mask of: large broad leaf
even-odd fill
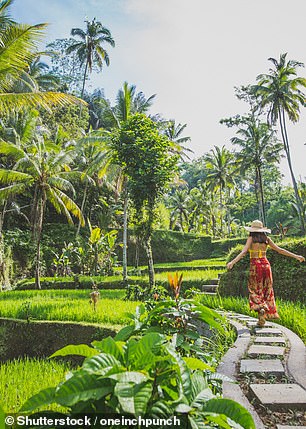
[[[126,413],[133,414],[137,417],[145,415],[147,410],[148,403],[151,397],[153,388],[152,383],[147,381],[139,384],[136,384],[130,381],[128,382],[117,382],[114,393],[117,397],[122,408],[122,411]]]
[[[156,354],[158,356],[161,345],[164,340],[164,336],[158,333],[151,332],[151,333],[144,335],[135,345],[134,343],[132,347],[129,354],[129,360],[128,365],[131,365],[134,369],[144,368],[149,365],[151,366],[156,359]]]
[[[21,407],[20,412],[24,412],[25,411],[29,412],[37,409],[43,406],[45,406],[55,402],[55,394],[56,388],[50,387],[40,391],[39,393],[34,395],[26,401],[24,405]]]
[[[110,367],[120,367],[122,366],[120,362],[113,355],[104,353],[101,353],[97,355],[86,359],[83,364],[82,369],[83,370],[89,373],[97,373],[101,370]]]
[[[191,370],[198,370],[196,369],[204,370],[208,370],[212,372],[216,371],[215,370],[214,368],[197,358],[189,357],[184,357],[183,359]]]
[[[204,416],[199,413],[196,414],[190,414],[188,417],[188,421],[191,429],[212,429],[212,427],[206,423],[204,423],[208,420],[204,418],[206,417]]]
[[[100,353],[95,349],[85,344],[81,344],[79,345],[70,345],[66,346],[52,354],[50,357],[51,358],[58,356],[78,355],[80,356],[87,357],[91,357],[96,355]]]
[[[132,325],[126,326],[119,331],[114,338],[115,341],[127,341],[132,334],[135,330],[135,326],[133,323]]]
[[[173,347],[166,347],[166,348],[169,354],[173,357],[177,364],[179,368],[179,372],[183,390],[183,392],[187,399],[190,400],[192,395],[191,380],[190,371],[187,365],[180,355],[175,352],[172,348]]]
[[[156,401],[152,406],[149,411],[148,414],[151,418],[168,418],[172,416],[174,411],[169,404],[164,401],[160,400],[161,401]]]
[[[240,425],[245,429],[256,429],[253,419],[251,415],[243,406],[232,400],[222,398],[218,399],[212,399],[206,402],[205,406],[202,411],[215,413],[222,414],[228,417],[232,420]]]
[[[105,396],[113,391],[114,384],[108,379],[102,379],[93,374],[86,374],[88,373],[79,372],[62,384],[57,390],[55,394],[55,401],[59,404],[66,406],[71,406],[76,404],[81,401],[85,402],[89,400],[97,400]]]
[[[123,363],[123,353],[122,349],[112,337],[108,337],[100,341],[94,341],[92,344],[95,348],[102,352],[112,355],[119,361]]]
[[[201,320],[208,324],[210,326],[216,329],[221,332],[224,332],[224,328],[222,324],[216,320],[221,318],[221,317],[217,312],[205,306],[198,303],[197,302],[194,306],[194,310],[196,310],[198,314],[197,317]]]
[[[147,381],[148,380],[148,376],[140,372],[132,371],[127,371],[120,373],[111,375],[107,378],[110,378],[117,381],[117,382],[124,383],[132,382],[136,384],[139,384]]]

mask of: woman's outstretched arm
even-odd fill
[[[295,254],[282,248],[278,246],[269,238],[268,239],[268,243],[271,248],[280,254],[282,254],[282,255],[294,258],[300,261],[300,262],[304,262],[305,260],[305,258],[303,256]]]
[[[244,247],[240,253],[231,261],[227,264],[227,268],[230,269],[241,259],[246,255],[251,245],[252,241],[252,237],[248,237],[248,238]]]

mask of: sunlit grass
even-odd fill
[[[217,270],[211,269],[213,270],[194,270],[196,271],[190,270],[185,271],[183,270],[179,270],[178,272],[183,274],[183,282],[186,281],[191,281],[193,280],[199,282],[202,280],[205,281],[212,279],[216,279],[218,278],[218,274],[226,270]],[[156,273],[156,281],[167,281],[167,272],[163,272],[161,273]],[[171,270],[168,271],[171,272]]]
[[[5,293],[0,295],[0,316],[4,317],[22,319],[27,319],[67,321],[79,322],[100,323],[107,327],[118,325],[122,325],[128,322],[127,312],[133,313],[139,303],[123,300],[124,290],[100,290],[101,298],[97,306],[97,310],[95,312],[90,304],[89,290],[52,290],[32,291],[14,291]]]
[[[225,260],[225,258],[213,258],[211,259],[204,259],[196,260],[185,262],[176,262],[162,263],[154,264],[154,267],[159,268],[169,268],[169,269],[173,268],[182,267],[180,268],[189,267],[198,267],[221,266],[221,267],[226,265]],[[146,266],[141,266],[140,269],[145,269],[148,267]]]
[[[281,324],[294,332],[306,343],[306,307],[302,303],[286,301],[279,299],[276,302],[277,307],[280,318],[279,320],[273,320],[273,322]],[[237,297],[216,297],[203,294],[196,297],[201,303],[215,309],[219,309],[230,310],[236,312],[253,316],[258,316],[255,312],[250,310],[247,298]]]
[[[69,371],[69,367],[67,363],[62,363],[52,360],[48,360],[32,358],[25,358],[6,362],[0,364],[0,402],[6,412],[14,413],[18,411],[28,398],[37,393],[44,388],[56,386],[60,381],[64,380],[65,374]],[[54,405],[45,408],[57,411],[66,411],[63,407]]]

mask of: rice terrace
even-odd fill
[[[0,428],[96,428],[271,429],[306,429],[306,198],[305,149],[306,63],[302,15],[295,12],[302,0],[294,0],[294,8],[280,7],[284,1],[271,0],[260,9],[241,0],[213,2],[173,0],[65,1],[0,0]]]

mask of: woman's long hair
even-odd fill
[[[266,233],[262,232],[250,232],[250,236],[252,237],[252,242],[255,243],[263,243],[268,244],[268,239]]]

